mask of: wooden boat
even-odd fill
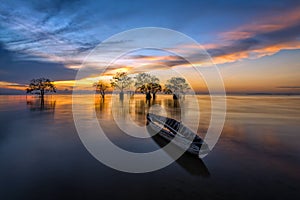
[[[158,115],[152,113],[148,113],[147,116],[147,121],[150,128],[155,130],[153,131],[166,140],[171,142],[177,146],[183,149],[186,149],[186,151],[192,154],[197,155],[201,155],[206,154],[210,151],[208,146],[200,137],[187,127],[185,126],[180,122],[174,119]]]

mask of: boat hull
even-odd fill
[[[147,116],[147,120],[148,126],[152,129],[154,133],[156,133],[167,141],[171,142],[182,149],[191,154],[201,156],[199,155],[207,154],[209,151],[208,145],[197,135],[181,123],[174,119],[161,116],[150,113],[148,113]],[[174,136],[178,135],[178,137]]]

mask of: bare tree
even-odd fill
[[[120,98],[123,98],[124,92],[125,89],[129,87],[130,87],[130,86],[133,82],[132,78],[128,76],[129,75],[125,72],[117,72],[116,75],[114,75],[111,81],[111,86],[114,88],[116,88],[120,90]]]
[[[54,84],[50,79],[44,78],[39,78],[37,79],[33,79],[31,80],[29,85],[27,89],[26,87],[26,92],[29,93],[39,94],[43,102],[44,97],[44,94],[50,92],[56,92],[56,88]]]
[[[101,80],[98,80],[100,81],[94,83],[93,85],[96,89],[96,91],[100,94],[103,99],[104,99],[105,95],[105,91],[110,87],[109,84],[108,84],[105,82]]]
[[[181,95],[185,95],[186,93],[190,88],[188,84],[184,78],[180,77],[172,77],[171,79],[167,80],[167,83],[165,85],[165,90],[164,88],[165,93],[172,93],[173,95],[173,99],[177,99],[180,98]]]

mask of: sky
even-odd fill
[[[282,93],[300,93],[300,58],[300,2],[296,0],[271,0],[249,1],[236,0],[188,1],[136,1],[48,0],[43,1],[33,0],[22,1],[14,0],[2,0],[0,6],[0,93],[22,92],[32,78],[46,77],[54,80],[59,90],[72,89],[78,68],[86,67],[82,64],[93,49],[115,34],[135,28],[148,27],[159,27],[171,29],[185,34],[201,44],[221,73],[227,92],[237,92],[246,93],[259,92]],[[121,57],[111,69],[107,70],[104,75],[108,77],[119,70],[126,70],[130,74],[152,71],[161,77],[162,82],[166,79],[166,75],[176,67],[181,67],[188,70],[189,66],[181,57],[161,51],[141,50]],[[109,59],[112,53],[137,43],[134,37],[132,40],[119,40],[108,46],[106,50],[85,64],[99,68],[105,68],[102,64],[105,60]],[[201,59],[193,54],[199,48],[186,44],[174,44],[173,48],[180,49],[190,53],[196,64],[208,68]],[[195,79],[191,84],[196,91],[201,91],[205,84],[202,80]],[[93,81],[99,78],[99,74],[92,73],[89,79]]]

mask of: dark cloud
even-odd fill
[[[255,38],[260,39],[266,43],[268,43],[269,41],[270,44],[286,42],[290,41],[294,41],[296,40],[300,41],[300,20],[298,23],[292,26],[286,28],[271,32],[259,34],[255,36]]]
[[[66,69],[64,65],[59,63],[50,62],[32,61],[21,61],[15,60],[16,54],[7,50],[2,47],[4,46],[0,44],[0,58],[1,62],[0,79],[2,81],[13,82],[17,82],[22,84],[26,84],[30,80],[33,78],[43,77],[47,77],[53,80],[70,80],[75,79],[76,71],[71,69]]]
[[[239,39],[232,42],[228,45],[224,45],[224,46],[221,45],[216,48],[210,49],[208,49],[208,51],[212,57],[216,57],[228,55],[233,54],[237,54],[241,52],[249,51],[254,50],[258,50],[262,49],[262,50],[267,47],[279,45],[286,43],[298,41],[300,41],[300,21],[298,24],[292,25],[294,26],[284,28],[279,30],[262,33],[257,33],[252,36],[252,37],[244,39]]]
[[[182,65],[189,64],[189,62],[182,58],[179,58],[175,60],[167,60],[159,62],[158,63],[162,65],[164,65],[170,67],[178,66]]]
[[[219,27],[233,27],[237,24],[247,21],[253,17],[271,14],[275,15],[300,5],[300,1],[292,0],[276,0],[246,1],[227,0],[209,1],[182,1],[178,2],[170,1],[107,1],[47,0],[43,1],[33,0],[24,1],[12,0],[2,0],[0,7],[0,40],[3,44],[0,48],[1,67],[0,72],[0,80],[23,82],[35,77],[44,76],[54,79],[73,79],[75,75],[75,70],[65,68],[64,64],[72,64],[72,60],[65,59],[64,63],[46,62],[52,55],[63,59],[77,56],[88,52],[103,40],[116,33],[133,28],[147,26],[160,26],[168,28],[173,28],[188,34],[197,40],[199,33],[214,33],[219,32]],[[256,33],[250,38],[234,41],[230,44],[209,50],[212,56],[220,56],[263,48],[267,46],[290,41],[299,40],[300,29],[299,24],[284,29],[265,33]],[[158,64],[171,67],[188,63],[180,57],[163,60],[159,60]],[[122,45],[129,41],[116,41],[115,43]],[[137,55],[135,59],[146,59],[141,55]],[[50,55],[44,59],[36,55]],[[114,52],[119,49],[109,49]]]
[[[143,68],[144,72],[151,69],[152,70],[162,69],[169,68],[176,66],[187,64],[189,64],[189,62],[185,59],[179,56],[172,55],[164,56],[152,56],[140,54],[138,55],[131,55],[124,58],[127,59],[131,60],[135,63],[133,65],[136,65],[135,62],[139,61],[145,61],[145,63],[149,63],[148,65],[144,65],[144,62],[143,64]],[[137,70],[141,70],[141,67],[140,69]]]
[[[255,38],[246,38],[248,39],[243,39],[236,41],[229,45],[223,46],[213,49],[208,49],[209,54],[213,57],[223,56],[226,55],[240,52],[253,49],[261,45],[263,43]]]

